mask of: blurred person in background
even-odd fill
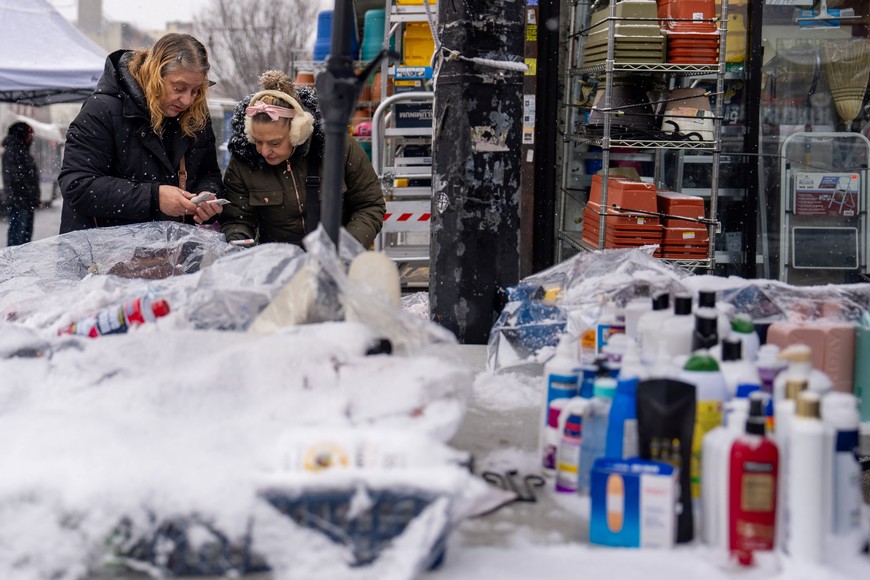
[[[220,220],[221,230],[230,242],[252,240],[259,243],[280,242],[301,245],[304,237],[315,229],[319,220],[320,188],[325,141],[315,89],[303,86],[296,87],[291,79],[281,71],[266,71],[259,78],[260,91],[241,101],[234,111],[231,136],[228,145],[232,156],[224,176],[224,184],[229,205],[225,206]],[[365,247],[369,247],[382,227],[386,206],[379,180],[370,161],[359,143],[354,138],[346,138],[344,150],[341,225]]]
[[[30,147],[33,141],[33,129],[27,123],[17,122],[9,127],[7,135],[3,141],[2,167],[5,192],[9,206],[8,213],[8,233],[7,246],[14,246],[28,243],[32,240],[35,211],[40,201],[39,171],[34,159],[30,152]]]
[[[150,50],[120,50],[108,55],[103,74],[92,96],[86,100],[69,128],[62,167],[58,179],[63,197],[60,233],[91,228],[164,220],[177,220],[198,224],[213,218],[222,210],[218,204],[194,203],[189,200],[202,192],[223,193],[213,129],[206,102],[210,66],[206,49],[195,37],[185,34],[169,33],[160,38]]]

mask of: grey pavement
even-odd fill
[[[59,231],[62,202],[56,199],[50,206],[37,209],[34,221],[34,230],[33,241],[39,240],[57,235]],[[0,219],[0,247],[6,247],[8,226],[7,217],[4,213]]]

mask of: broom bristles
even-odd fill
[[[861,109],[870,76],[870,43],[865,39],[834,41],[823,44],[825,76],[838,113],[842,120],[848,125],[857,117]]]

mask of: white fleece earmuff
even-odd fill
[[[272,96],[290,104],[297,114],[291,119],[290,124],[289,141],[292,146],[296,147],[306,142],[312,134],[314,130],[314,117],[301,106],[296,99],[283,92],[275,90],[264,90],[255,94],[250,101],[249,106],[255,104],[264,96]],[[246,116],[244,121],[245,125],[245,132],[249,142],[255,143],[251,131],[252,117]]]

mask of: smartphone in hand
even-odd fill
[[[195,204],[199,204],[205,201],[211,200],[216,198],[215,194],[211,192],[204,192],[188,200]]]

